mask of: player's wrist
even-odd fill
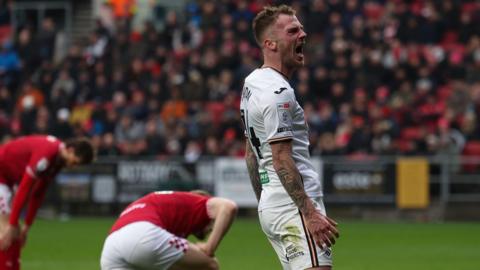
[[[8,227],[17,227],[18,229],[19,224],[18,220],[14,220],[10,219],[8,223]]]
[[[209,248],[207,248],[206,251],[207,256],[212,257],[216,256],[214,254],[214,250],[213,250]]]
[[[22,227],[22,232],[25,233],[29,231],[30,225],[28,224],[24,224]]]
[[[214,250],[212,246],[212,244],[207,241],[205,244],[204,249],[204,251],[208,256],[213,257],[214,255]]]
[[[6,230],[5,228],[7,234],[12,236],[13,237],[17,237],[19,234],[19,226],[17,225],[8,224],[6,228]]]
[[[301,209],[302,214],[307,218],[309,218],[317,215],[318,213],[317,209],[315,207],[311,202],[310,200],[306,200],[306,202],[303,208],[304,209]]]

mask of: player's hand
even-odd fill
[[[196,244],[198,248],[208,256],[210,257],[214,257],[214,253],[210,248],[208,244],[203,242],[197,242]]]
[[[1,232],[0,241],[0,250],[4,251],[8,249],[15,240],[19,238],[19,234],[20,234],[18,226],[13,226],[9,223],[5,228],[3,232]]]
[[[21,247],[24,247],[26,243],[28,231],[29,231],[29,226],[25,225],[22,228],[22,229],[19,236],[21,245]]]
[[[339,236],[339,232],[337,228],[337,222],[330,218],[322,214],[317,211],[315,211],[308,216],[305,216],[307,228],[312,235],[316,243],[319,247],[323,249],[327,247],[331,247]]]

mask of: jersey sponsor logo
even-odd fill
[[[285,251],[286,259],[290,261],[298,257],[305,255],[305,251],[301,244],[302,243],[302,239],[301,235],[302,233],[299,227],[293,224],[285,224],[282,229],[288,232],[281,236],[281,241],[286,247]]]
[[[134,210],[143,208],[147,205],[145,203],[141,203],[139,204],[135,204],[129,207],[123,211],[120,215],[121,216],[122,216]]]
[[[280,94],[284,91],[288,89],[286,87],[282,87],[278,90],[273,92],[276,94]]]
[[[267,171],[263,170],[259,170],[260,182],[262,184],[266,184],[270,182],[269,179]]]
[[[43,172],[48,168],[49,162],[47,158],[43,158],[39,160],[36,165],[36,169],[35,169],[37,173],[39,173]]]
[[[291,127],[280,127],[282,128],[278,128],[277,131],[279,133],[291,131],[294,129]]]
[[[287,261],[290,261],[298,257],[306,255],[304,254],[306,253],[302,250],[301,246],[294,244],[292,244],[286,247],[286,257]]]
[[[173,191],[155,191],[154,194],[159,195],[172,194],[175,192]]]

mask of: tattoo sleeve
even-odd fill
[[[310,199],[305,192],[301,176],[291,155],[291,150],[284,151],[291,148],[290,142],[279,142],[272,145],[273,159],[273,165],[282,184],[286,191],[302,213],[308,217],[315,209]]]
[[[262,187],[261,186],[260,177],[258,171],[258,163],[255,154],[251,148],[251,147],[248,141],[246,141],[246,153],[245,155],[247,167],[251,183],[257,199],[258,202],[260,199]]]

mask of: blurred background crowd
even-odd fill
[[[35,133],[47,133],[63,138],[80,135],[89,136],[98,147],[100,156],[183,156],[192,163],[204,155],[244,156],[244,139],[238,111],[240,94],[245,76],[262,64],[261,51],[255,43],[251,29],[252,18],[267,4],[287,3],[293,5],[307,32],[306,65],[290,79],[299,103],[303,106],[310,130],[312,154],[330,155],[383,154],[450,155],[480,153],[480,2],[448,0],[443,1],[353,0],[272,1],[220,0],[219,1],[190,1],[181,12],[168,11],[160,28],[154,21],[146,21],[139,27],[133,27],[134,11],[117,10],[114,2],[106,2],[93,30],[87,38],[65,45],[54,19],[46,17],[39,26],[21,25],[2,41],[0,52],[0,139],[4,141],[20,135]],[[0,35],[9,22],[11,1],[0,1]]]

